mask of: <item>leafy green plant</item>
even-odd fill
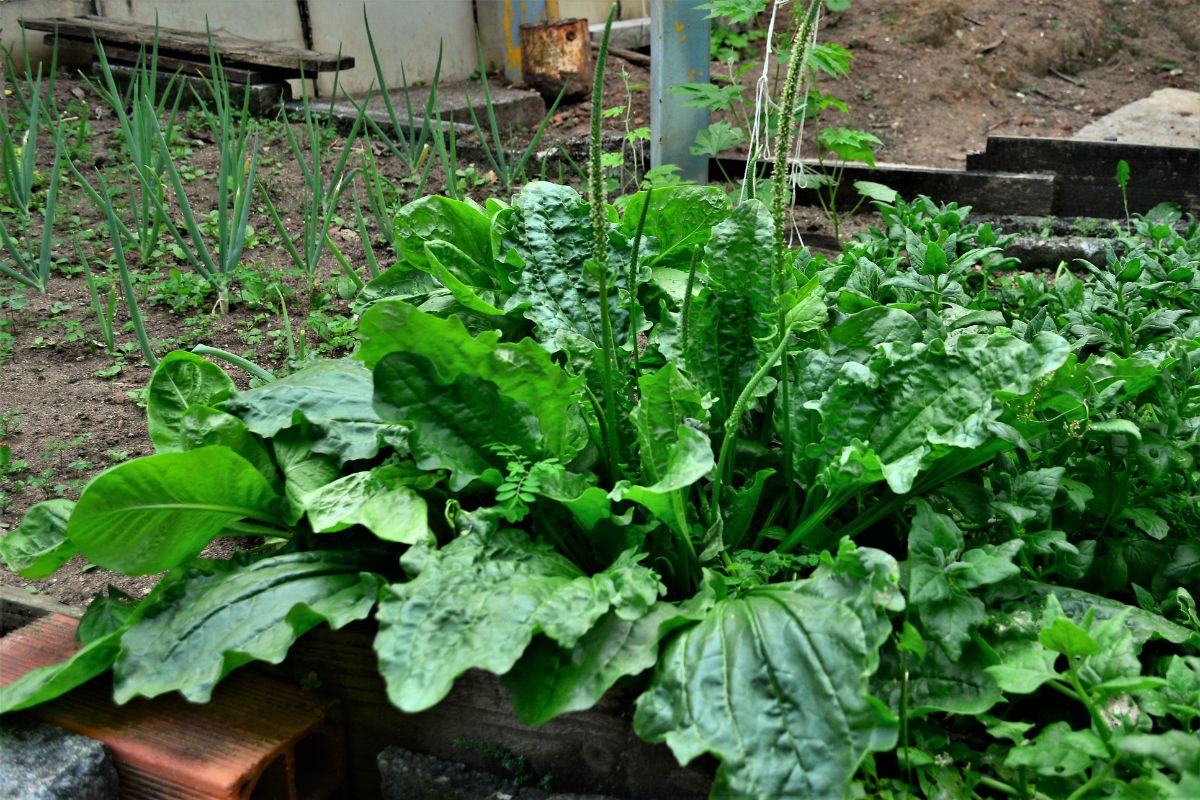
[[[311,287],[315,285],[320,256],[330,241],[327,234],[344,188],[354,179],[359,167],[348,167],[349,158],[366,114],[364,104],[344,142],[342,151],[329,175],[325,176],[322,158],[324,152],[322,131],[313,113],[306,86],[302,80],[303,119],[309,162],[306,158],[304,148],[290,126],[285,127],[289,144],[304,179],[303,208],[303,227],[299,250],[295,245],[265,187],[259,183],[260,194],[288,253],[296,267],[304,273]]]
[[[391,703],[409,713],[436,706],[468,669],[501,675],[517,715],[529,725],[592,706],[619,681],[639,690],[632,725],[643,739],[667,744],[682,764],[708,753],[717,760],[714,797],[1189,797],[1200,780],[1200,625],[1192,589],[1199,580],[1200,309],[1195,305],[1200,226],[1166,208],[1135,223],[1124,253],[1085,281],[1064,267],[1050,282],[1021,277],[1003,254],[1004,238],[956,205],[876,200],[882,222],[829,259],[787,248],[783,223],[790,186],[735,205],[720,187],[679,186],[634,193],[619,211],[607,202],[594,99],[587,199],[569,187],[534,180],[508,201],[420,197],[395,216],[398,263],[364,284],[357,301],[357,348],[348,358],[319,358],[243,391],[218,366],[194,353],[172,352],[157,365],[146,393],[147,428],[157,453],[113,465],[71,502],[57,497],[35,506],[0,546],[8,564],[29,578],[48,574],[74,554],[126,574],[168,573],[155,589],[69,659],[0,688],[2,712],[41,703],[111,668],[117,702],[174,692],[204,702],[234,660],[277,662],[306,629],[375,617],[375,649]],[[816,3],[797,32],[779,115],[791,120],[800,100]],[[222,562],[197,557],[214,537],[252,534],[272,543]],[[594,91],[602,86],[606,31]],[[781,162],[795,132],[782,130]]]
[[[1131,221],[1129,212],[1127,188],[1130,177],[1130,168],[1128,163],[1123,159],[1118,161],[1116,169],[1116,181],[1120,190],[1127,224]]]
[[[0,273],[20,283],[44,294],[48,284],[52,262],[53,230],[57,207],[57,200],[62,159],[61,150],[61,139],[56,137],[54,158],[43,209],[43,223],[36,258],[23,251],[22,244],[10,234],[6,225],[0,220],[0,242],[13,261],[8,264],[0,264]]]
[[[210,41],[209,49],[211,80],[206,78],[206,88],[212,107],[205,105],[203,113],[211,135],[219,150],[220,160],[216,182],[215,215],[217,226],[215,249],[210,246],[186,192],[180,172],[170,155],[170,142],[146,98],[142,99],[156,137],[157,148],[164,161],[165,170],[183,218],[184,233],[166,212],[161,199],[157,200],[169,231],[188,262],[216,291],[221,312],[228,313],[231,290],[230,285],[237,270],[250,228],[248,222],[258,163],[258,136],[250,144],[249,91],[243,91],[240,110],[234,106],[228,79],[220,67],[220,57]]]
[[[158,35],[157,30],[150,47],[141,46],[131,72],[131,77],[123,91],[119,86],[102,44],[96,40],[95,45],[100,73],[99,80],[88,80],[89,87],[101,97],[117,118],[119,137],[129,157],[125,171],[130,219],[128,224],[117,214],[121,230],[127,242],[137,250],[141,264],[147,263],[158,250],[167,225],[168,215],[163,202],[164,183],[161,178],[172,155],[157,146],[160,131],[170,143],[174,138],[183,91],[173,75],[164,87],[159,85]],[[100,190],[95,190],[72,164],[72,168],[93,201],[104,204],[111,194],[99,174]]]
[[[42,90],[42,72],[39,64],[36,76],[31,79],[26,69],[28,97],[14,81],[14,95],[23,107],[26,124],[25,131],[18,135],[18,125],[10,115],[8,103],[0,104],[0,166],[6,195],[14,210],[22,220],[27,220],[30,213],[36,177],[36,162],[38,133],[44,117]],[[9,75],[15,78],[16,74],[11,57],[6,54],[8,63]]]
[[[570,87],[565,84],[543,117],[523,151],[511,154],[496,116],[486,69],[481,41],[476,34],[476,45],[480,83],[486,112],[487,132],[480,123],[473,104],[467,96],[466,103],[479,142],[500,186],[506,191],[510,191],[525,178],[525,170],[530,158],[534,155],[545,131]]]

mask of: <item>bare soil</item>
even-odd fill
[[[988,134],[1067,136],[1091,120],[1165,86],[1200,89],[1200,19],[1195,0],[1007,0],[856,0],[849,11],[824,16],[822,38],[846,45],[855,56],[850,77],[820,87],[846,100],[848,114],[832,113],[822,124],[862,128],[880,137],[879,161],[961,168],[966,152],[983,148]],[[113,255],[102,218],[77,185],[63,183],[54,255],[63,261],[45,296],[0,279],[0,442],[10,446],[14,463],[0,469],[0,533],[14,529],[30,505],[53,496],[76,497],[87,480],[110,465],[151,452],[138,395],[151,373],[135,349],[118,360],[103,351],[75,248],[78,243],[100,275]],[[270,369],[287,369],[278,301],[265,288],[273,280],[283,290],[293,326],[306,328],[308,345],[334,355],[345,350],[352,292],[328,251],[313,283],[295,272],[264,207],[257,206],[250,217],[257,236],[244,255],[245,277],[235,285],[235,302],[227,315],[215,313],[213,295],[200,293],[190,307],[173,310],[159,298],[184,296],[186,264],[168,251],[136,269],[141,308],[159,353],[203,342],[241,354]],[[0,567],[0,584],[24,588],[82,605],[111,582],[136,597],[148,591],[156,577],[125,578],[74,560],[52,578],[30,582]],[[86,172],[119,166],[124,157],[112,114],[76,78],[62,76],[56,94],[65,115],[87,98],[88,146],[79,163]],[[260,175],[292,233],[302,225],[302,180],[279,123],[262,128]],[[631,103],[629,119],[613,118],[605,124],[617,134],[649,124],[647,92],[630,86],[649,83],[646,67],[619,61],[606,80],[606,108]],[[198,174],[187,189],[194,205],[211,209],[218,153],[196,118],[190,117],[183,134],[191,153],[184,158]],[[351,263],[365,272],[365,250],[354,229],[353,191],[345,192],[340,210],[349,227],[335,226],[331,233]],[[551,141],[584,133],[591,105],[586,101],[559,111],[548,133]],[[480,163],[469,191],[475,198],[504,193]],[[404,169],[392,159],[380,157],[380,170],[403,188]],[[369,232],[385,267],[387,247],[372,223]],[[48,174],[51,155],[42,137],[39,168]],[[800,211],[804,229],[819,228],[819,216]],[[238,542],[215,545],[209,555],[228,556]],[[34,243],[42,221],[35,212],[27,234]],[[345,143],[336,137],[327,144],[333,159]],[[133,334],[120,330],[118,341],[129,348]],[[246,375],[229,370],[242,387],[249,385]],[[117,312],[118,328],[128,321],[123,306]],[[436,171],[430,190],[446,185]]]

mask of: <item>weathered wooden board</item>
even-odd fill
[[[1055,178],[1053,203],[1049,213],[1059,216],[1123,218],[1125,214],[1121,193],[1115,177],[1118,161],[1125,160],[1130,168],[1130,178],[1127,186],[1129,211],[1135,213],[1144,212],[1161,202],[1173,202],[1194,213],[1200,213],[1200,148],[1171,147],[1036,137],[989,136],[985,151],[967,155],[967,171],[1038,173],[1054,174]]]
[[[316,687],[320,693],[340,700],[345,722],[352,795],[365,799],[379,796],[375,755],[390,744],[483,769],[494,767],[494,759],[480,747],[500,748],[523,758],[535,776],[550,775],[555,791],[607,793],[636,800],[699,800],[708,796],[715,762],[702,757],[689,768],[680,768],[665,745],[652,746],[638,739],[631,728],[634,693],[618,688],[609,692],[593,710],[565,714],[536,729],[525,725],[513,713],[500,680],[487,673],[470,672],[458,680],[450,695],[433,709],[417,714],[405,714],[389,704],[373,647],[375,624],[364,621],[333,632],[323,626],[308,633],[293,646],[286,661],[278,667],[264,667],[274,675]],[[354,776],[369,776],[374,782],[354,783]]]
[[[301,69],[310,76],[317,72],[351,69],[354,65],[354,58],[238,38],[225,33],[212,35],[212,42],[225,62],[235,66],[261,66],[293,71],[298,75]],[[136,47],[154,40],[155,26],[88,15],[24,20],[22,24],[26,29],[50,32],[57,30],[60,36],[89,39],[94,35],[103,43]],[[207,61],[209,52],[209,37],[207,33],[164,28],[157,28],[160,54],[197,57]]]
[[[294,76],[291,71],[272,68],[248,68],[232,66],[222,62],[221,71],[232,84],[254,84],[282,81]],[[212,79],[211,62],[167,56],[159,53],[157,61],[160,75],[168,77],[176,72],[191,76],[202,76]],[[134,48],[103,44],[104,51],[108,61],[134,65],[139,57],[139,51]],[[58,46],[68,46],[86,56],[97,57],[97,51],[94,40],[63,36],[57,36]],[[55,34],[47,34],[44,38],[44,44],[54,45],[56,40]]]
[[[970,205],[975,211],[1000,214],[1016,214],[1043,216],[1050,213],[1054,192],[1054,176],[1042,174],[1018,174],[987,172],[974,172],[881,163],[874,170],[862,165],[848,165],[844,170],[838,198],[839,207],[850,209],[859,200],[852,183],[859,180],[881,183],[897,191],[906,200],[925,194],[938,202],[956,202],[962,205]],[[744,159],[723,158],[710,161],[710,180],[723,182],[726,174],[736,179],[745,174],[746,164]],[[796,189],[793,202],[803,205],[818,205],[817,192],[810,189]],[[818,161],[804,158],[801,162],[812,171],[819,171]],[[760,164],[760,174],[771,174],[771,164]]]

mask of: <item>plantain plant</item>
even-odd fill
[[[750,798],[906,797],[1189,797],[1200,782],[1200,620],[1196,613],[1200,415],[1200,311],[1194,305],[1200,225],[1180,234],[1156,221],[1093,283],[1064,270],[1051,282],[1000,282],[1009,268],[992,227],[969,222],[965,209],[918,200],[879,205],[885,223],[829,261],[786,246],[787,187],[779,180],[771,207],[756,198],[734,205],[720,187],[665,187],[631,195],[620,213],[604,197],[595,103],[587,198],[569,187],[534,180],[508,201],[423,197],[401,208],[394,223],[400,261],[365,284],[359,296],[358,349],[346,359],[323,359],[243,391],[219,367],[191,352],[165,355],[147,387],[147,427],[157,454],[116,465],[92,480],[75,503],[58,499],[34,506],[0,551],[27,578],[47,575],[73,555],[128,574],[168,573],[152,593],[119,617],[91,614],[79,653],[0,688],[0,712],[37,705],[111,668],[117,702],[174,692],[204,702],[234,663],[277,662],[307,629],[374,617],[379,667],[391,702],[408,713],[432,708],[472,668],[500,675],[519,718],[532,725],[593,705],[619,681],[638,690],[632,726],[644,740],[666,743],[682,764],[708,753],[717,759],[712,796]],[[220,562],[198,556],[216,536],[261,535],[271,544]],[[612,13],[600,47],[595,90],[601,88]],[[797,101],[799,68],[780,102],[784,113]],[[815,1],[793,46],[807,48]]]

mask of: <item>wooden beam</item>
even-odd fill
[[[859,196],[852,184],[859,180],[881,183],[899,192],[902,197],[910,200],[919,195],[927,195],[937,202],[957,202],[981,212],[1041,216],[1051,213],[1055,182],[1054,176],[1043,174],[1023,174],[952,170],[881,163],[874,169],[854,164],[846,165],[842,178],[843,185],[839,193],[839,206],[848,209],[857,204]],[[739,180],[747,167],[744,159],[722,158],[711,161],[709,180],[723,181],[727,175]],[[803,205],[818,205],[817,194],[814,189],[795,189],[793,202]],[[804,158],[801,162],[809,171],[820,172],[818,161]],[[760,176],[770,176],[772,163],[759,163]]]
[[[277,82],[299,77],[299,71],[273,68],[249,68],[232,66],[222,61],[221,71],[232,84],[253,84]],[[176,72],[191,76],[213,77],[208,58],[203,60],[170,56],[158,54],[158,67],[161,75],[167,77]],[[105,55],[111,62],[132,65],[137,63],[139,53],[138,49],[108,44],[103,44]],[[97,51],[94,40],[59,35],[57,39],[59,46],[67,46],[77,50],[86,56],[97,57]],[[53,45],[56,40],[54,34],[48,34],[43,38],[46,45]]]
[[[250,40],[223,34],[212,34],[211,42],[225,62],[233,66],[257,66],[304,72],[310,76],[317,72],[351,69],[355,63],[353,57],[332,55],[304,49]],[[153,41],[156,34],[155,25],[113,20],[96,16],[77,16],[25,20],[21,23],[26,29],[49,32],[57,30],[60,36],[88,40],[94,36],[103,43],[136,48]],[[158,27],[157,32],[160,53],[176,57],[194,57],[208,58],[210,41],[206,33]]]
[[[1130,177],[1127,185],[1129,212],[1142,213],[1162,202],[1179,203],[1185,211],[1200,213],[1200,148],[1173,147],[1034,137],[989,136],[985,151],[967,155],[967,171],[1042,173],[1055,175],[1055,189],[1051,213],[1060,216],[1123,218],[1125,213],[1121,192],[1115,177],[1118,161],[1125,160],[1130,168]]]

